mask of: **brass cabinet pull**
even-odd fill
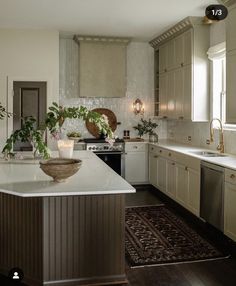
[[[135,149],[139,148],[137,146],[133,146],[134,150]]]
[[[181,67],[185,66],[183,65],[185,64],[181,63]]]
[[[158,158],[158,155],[155,155],[154,158]]]
[[[162,153],[162,150],[159,150],[159,153]]]
[[[174,166],[175,164],[173,161],[172,165]]]
[[[188,167],[186,165],[185,170],[188,171]]]
[[[171,153],[169,153],[168,156],[171,156]]]
[[[233,174],[231,174],[230,177],[231,179],[235,179],[235,175]]]
[[[164,119],[165,119],[169,118],[166,116],[161,117]]]
[[[183,120],[185,118],[183,116],[179,116],[179,119]]]
[[[167,69],[165,67],[164,71],[167,72]]]

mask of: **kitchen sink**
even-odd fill
[[[226,157],[227,155],[225,154],[213,152],[207,151],[190,151],[190,153],[201,156],[208,157]]]

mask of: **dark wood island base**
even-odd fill
[[[18,267],[24,271],[24,282],[29,285],[58,285],[63,286],[72,285],[99,285],[122,284],[127,283],[125,272],[125,199],[124,194],[102,195],[39,197],[23,197],[0,193],[0,273],[7,275],[11,268]]]

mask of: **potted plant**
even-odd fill
[[[145,134],[149,134],[149,141],[152,142],[157,142],[158,140],[158,136],[156,132],[154,131],[158,126],[158,124],[154,122],[151,121],[151,119],[147,120],[141,118],[141,123],[138,123],[138,125],[133,127],[134,129],[138,131],[138,134],[140,138]]]

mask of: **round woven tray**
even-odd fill
[[[98,108],[91,110],[95,112],[96,112],[102,115],[103,114],[107,116],[108,118],[109,125],[113,132],[116,130],[117,126],[117,119],[115,115],[111,110],[104,108]],[[86,121],[86,126],[88,130],[90,133],[91,134],[97,138],[99,138],[100,137],[99,130],[96,126],[96,125],[92,123],[87,120]]]

